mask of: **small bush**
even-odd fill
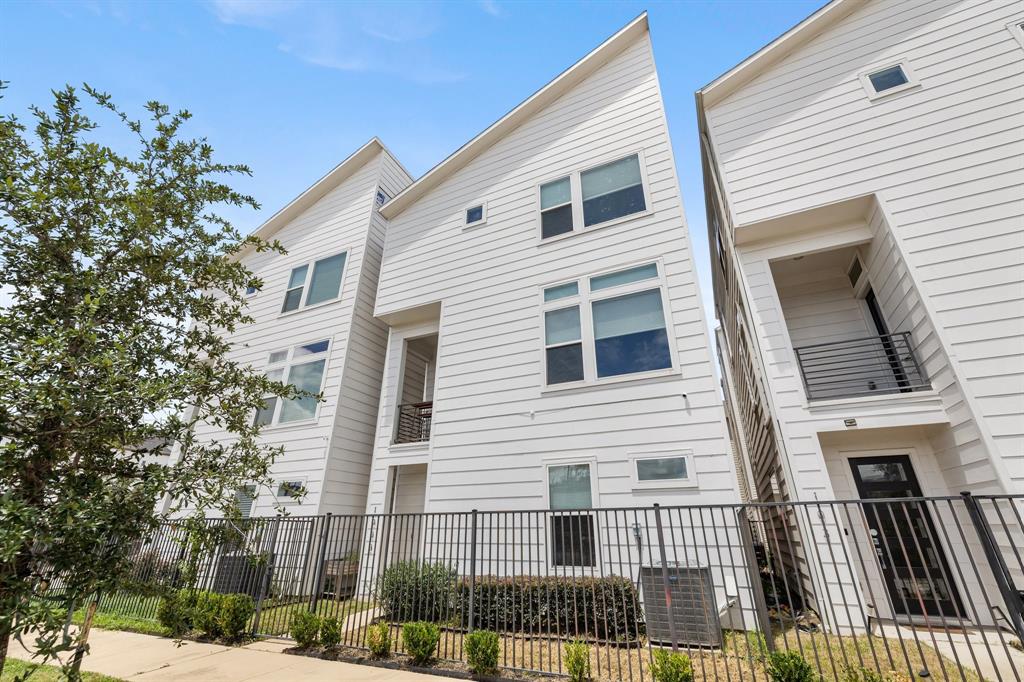
[[[571,682],[585,682],[590,679],[590,646],[585,642],[577,640],[566,644],[565,649],[565,668]]]
[[[320,626],[320,619],[314,614],[307,611],[301,611],[293,614],[291,620],[289,628],[289,632],[292,637],[300,648],[310,648],[317,645]]]
[[[242,638],[248,629],[249,622],[254,613],[255,607],[252,597],[246,594],[225,594],[221,600],[219,617],[221,630],[224,637],[231,641],[236,641]]]
[[[324,647],[335,647],[341,642],[341,621],[337,619],[326,616],[320,620],[319,636],[320,642]]]
[[[436,624],[419,621],[406,623],[402,627],[402,635],[405,647],[412,658],[413,664],[422,665],[429,663],[434,657],[440,638],[440,630]]]
[[[196,593],[193,621],[194,628],[210,638],[217,639],[223,635],[221,616],[224,595],[204,591]]]
[[[169,630],[172,636],[179,637],[193,628],[192,619],[194,612],[194,595],[190,590],[183,589],[163,597],[158,607],[157,616],[160,624]]]
[[[654,682],[693,682],[694,677],[691,659],[687,655],[668,651],[660,648],[653,651],[652,675]]]
[[[392,622],[420,621],[438,622],[456,613],[457,584],[457,572],[443,564],[420,563],[411,560],[398,562],[387,567],[378,579],[377,592],[385,617]]]
[[[495,672],[497,668],[499,653],[499,636],[494,632],[486,630],[477,630],[466,635],[464,642],[468,664],[472,672],[483,675]]]
[[[390,656],[392,646],[390,627],[387,623],[381,622],[370,626],[367,630],[366,635],[366,641],[367,647],[374,657],[383,658]]]
[[[773,682],[817,682],[821,679],[808,662],[798,653],[794,651],[775,652],[768,655],[766,669],[769,679]]]

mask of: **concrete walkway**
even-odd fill
[[[230,647],[185,641],[179,648],[173,640],[141,634],[94,629],[90,636],[91,652],[84,660],[83,669],[128,680],[167,681],[239,682],[251,680],[284,680],[366,682],[436,682],[439,678],[434,676],[283,654],[282,650],[294,644],[266,639],[243,647]],[[10,657],[30,660],[31,656],[15,641],[11,641]]]

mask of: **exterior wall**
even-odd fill
[[[233,334],[233,358],[262,370],[270,352],[325,339],[331,340],[325,373],[323,397],[314,422],[265,427],[260,438],[268,444],[284,446],[285,452],[273,465],[271,474],[275,481],[303,479],[308,492],[300,503],[287,502],[293,514],[338,513],[363,513],[387,333],[386,327],[372,316],[385,224],[374,208],[376,188],[391,182],[393,194],[412,179],[394,171],[398,164],[383,151],[272,236],[286,248],[288,254],[256,253],[246,256],[246,265],[264,281],[264,289],[249,299],[249,312],[255,321]],[[279,313],[292,267],[344,251],[348,252],[340,293],[337,300],[285,314]],[[251,511],[253,516],[273,515],[276,489],[259,491]],[[205,424],[196,429],[200,437],[221,440],[229,434]]]
[[[441,304],[440,317],[428,322],[392,327],[368,510],[382,510],[388,466],[429,461],[426,511],[547,508],[545,463],[560,457],[596,462],[594,507],[736,501],[738,497],[722,408],[714,375],[650,42],[646,33],[543,111],[532,117],[390,221],[376,311],[385,317]],[[677,359],[678,373],[564,390],[546,390],[542,373],[543,342],[540,297],[542,286],[601,271],[659,259],[667,276],[667,330]],[[540,244],[537,184],[591,165],[640,151],[644,153],[652,212],[628,220]],[[439,331],[432,441],[423,445],[390,446],[403,339]],[[663,450],[693,452],[698,487],[656,491],[632,489],[629,455]],[[464,230],[463,209],[487,200],[486,224]]]
[[[706,111],[707,126],[728,206],[728,220],[739,233],[748,225],[869,194],[878,197],[873,213],[865,218],[872,235],[873,283],[893,328],[912,331],[953,428],[933,445],[951,491],[1018,492],[1024,489],[1024,242],[1024,177],[1021,109],[1024,104],[1024,61],[1022,47],[1006,26],[1024,17],[1018,2],[996,0],[961,2],[904,2],[881,0],[863,6]],[[761,309],[763,339],[771,345],[769,374],[776,375],[782,411],[799,399],[799,390],[781,384],[789,365],[768,286],[771,272],[749,252],[740,273]],[[905,58],[921,85],[874,101],[866,95],[857,74]],[[791,457],[799,471],[810,465],[811,446],[805,435],[791,434]],[[811,483],[803,492],[821,491],[823,485]]]

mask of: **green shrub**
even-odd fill
[[[317,645],[320,626],[320,618],[314,614],[307,611],[301,611],[293,614],[291,620],[289,628],[289,632],[292,637],[300,648],[310,648]]]
[[[341,621],[335,618],[325,616],[320,620],[319,635],[320,643],[326,647],[333,647],[338,645],[341,640]]]
[[[652,675],[654,682],[693,682],[694,677],[691,659],[687,655],[668,651],[660,648],[653,651]]]
[[[436,624],[419,621],[405,623],[402,627],[402,635],[405,648],[412,658],[413,664],[422,665],[429,663],[434,657],[440,638],[440,630]]]
[[[165,596],[158,605],[157,616],[160,624],[169,630],[172,636],[179,637],[193,628],[194,605],[195,601],[193,591],[182,589]]]
[[[385,569],[378,580],[377,595],[386,618],[393,622],[418,621],[439,622],[456,614],[458,587],[457,572],[443,564],[419,563],[413,560],[398,562]]]
[[[193,624],[194,628],[210,638],[217,639],[223,635],[221,616],[222,606],[224,596],[217,593],[202,591],[195,594],[195,605],[193,615]]]
[[[495,672],[497,668],[499,655],[499,637],[497,633],[486,630],[477,630],[466,635],[464,641],[468,665],[471,671],[477,674],[485,675]]]
[[[497,578],[487,576],[477,580],[474,588],[475,626],[498,632],[515,630],[541,634],[571,633],[596,639],[634,642],[645,634],[643,616],[636,588],[631,580],[622,577],[574,578],[565,576]],[[467,604],[470,591],[468,581],[460,584],[461,604]],[[468,608],[462,607],[463,627],[468,626]]]
[[[237,641],[246,633],[250,620],[254,613],[255,607],[253,599],[248,594],[226,594],[221,598],[219,618],[222,635],[230,641]]]
[[[369,626],[366,633],[366,644],[372,655],[376,657],[383,658],[390,656],[392,643],[390,627],[388,623],[382,622]]]
[[[571,682],[585,682],[590,679],[590,646],[585,642],[576,640],[565,645],[565,668]]]
[[[820,677],[806,660],[797,652],[791,651],[775,652],[768,655],[766,669],[769,679],[773,682],[819,682]]]

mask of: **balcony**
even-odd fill
[[[931,388],[917,357],[909,333],[903,332],[798,347],[795,351],[808,399],[818,400],[914,392]]]
[[[421,402],[419,403],[403,404],[398,406],[398,421],[395,444],[415,443],[428,441],[430,437],[433,402]]]

